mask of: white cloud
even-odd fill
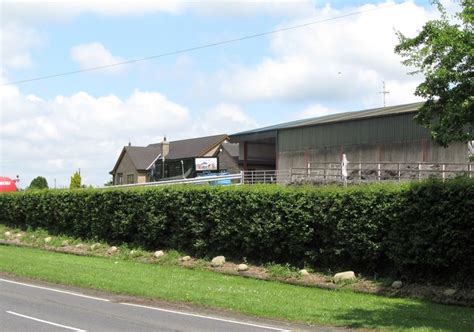
[[[0,124],[1,156],[0,166],[2,175],[13,175],[20,174],[24,180],[23,186],[27,185],[32,178],[39,175],[47,176],[51,183],[52,178],[57,178],[60,185],[67,185],[71,173],[80,167],[88,178],[89,184],[100,184],[106,181],[108,172],[113,166],[117,157],[117,151],[130,140],[136,145],[145,145],[154,142],[147,139],[165,133],[175,133],[177,137],[186,135],[186,129],[193,125],[188,109],[170,100],[165,96],[156,92],[135,91],[127,98],[120,98],[114,95],[95,97],[85,92],[79,92],[69,96],[58,96],[48,101],[35,96],[23,96],[15,86],[8,86],[0,92],[0,102],[2,110],[2,120]]]
[[[319,117],[335,113],[337,112],[332,110],[327,107],[320,105],[311,105],[296,114],[295,119],[304,119],[316,117]]]
[[[391,1],[377,5],[366,5],[356,8],[347,8],[343,10],[337,10],[327,6],[321,9],[316,16],[311,17],[311,21],[321,20],[356,11],[361,11],[386,6],[390,7],[334,21],[313,25],[305,28],[277,33],[271,37],[272,55],[264,58],[254,66],[233,68],[229,73],[219,73],[219,85],[224,96],[236,101],[273,100],[295,101],[308,100],[315,100],[319,102],[358,100],[380,90],[382,80],[395,82],[393,89],[403,85],[418,82],[420,78],[406,75],[409,69],[400,64],[401,58],[394,53],[394,47],[398,41],[394,31],[399,30],[408,35],[414,35],[428,19],[434,18],[435,13],[434,9],[427,9],[408,1],[395,7]],[[295,20],[282,26],[290,26],[305,23],[309,20]]]
[[[64,21],[85,13],[94,13],[106,16],[125,16],[146,14],[162,12],[173,14],[180,14],[184,12],[191,12],[209,16],[252,16],[261,14],[291,17],[307,15],[315,10],[313,1],[307,0],[290,1],[286,0],[247,0],[243,1],[225,0],[210,0],[206,1],[196,0],[184,1],[162,0],[138,0],[132,1],[98,0],[49,1],[39,0],[2,0],[3,18],[7,21],[20,21],[26,23],[34,23],[48,21]]]
[[[159,1],[153,0],[121,1],[109,0],[84,0],[62,1],[58,0],[45,2],[44,0],[4,0],[2,3],[2,18],[8,22],[13,21],[27,23],[35,23],[47,21],[64,21],[85,13],[94,13],[107,16],[126,16],[139,14],[160,12],[175,13],[179,12],[183,5],[180,1],[162,0]]]
[[[229,134],[250,129],[256,128],[258,123],[240,109],[237,105],[225,103],[220,103],[214,109],[204,112],[195,127],[196,132],[207,133],[204,135],[220,134],[224,133]]]
[[[71,48],[71,56],[74,61],[78,63],[81,69],[86,69],[90,68],[103,66],[108,65],[115,64],[123,61],[123,59],[117,56],[113,56],[111,52],[100,43],[98,42],[93,42],[91,43],[83,44],[75,46]],[[124,66],[115,66],[102,70],[102,72],[117,73],[123,70]]]
[[[307,16],[309,14],[315,11],[314,1],[310,0],[296,0],[292,1],[284,0],[242,0],[238,1],[232,0],[209,0],[204,2],[200,0],[194,0],[181,4],[183,5],[181,9],[198,13],[198,14],[208,16],[226,16],[226,17],[263,15],[293,17]]]
[[[130,141],[135,145],[143,146],[160,141],[163,134],[167,134],[170,140],[174,140],[217,133],[233,132],[256,127],[256,123],[235,105],[221,104],[200,116],[192,116],[188,109],[157,92],[135,90],[126,98],[120,98],[113,94],[104,96],[95,97],[86,92],[78,92],[68,96],[59,95],[48,100],[34,95],[23,95],[18,87],[10,85],[0,88],[1,119],[0,126],[0,174],[10,176],[20,175],[22,179],[21,187],[27,186],[32,179],[39,175],[45,176],[51,185],[56,178],[59,187],[68,185],[71,174],[80,167],[83,177],[83,182],[87,184],[100,185],[106,182],[122,147]],[[6,81],[0,77],[0,83]]]
[[[41,45],[42,39],[37,31],[14,23],[5,24],[0,26],[0,62],[2,67],[7,68],[27,68],[33,63],[30,52],[31,48]]]

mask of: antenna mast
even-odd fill
[[[382,81],[382,85],[383,87],[382,91],[378,92],[382,94],[383,94],[383,107],[386,107],[386,95],[390,93],[390,92],[386,90],[385,83],[385,81]]]

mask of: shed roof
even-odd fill
[[[408,104],[384,107],[358,111],[340,113],[319,117],[300,120],[269,126],[247,131],[240,132],[230,135],[232,137],[270,132],[285,129],[309,126],[354,120],[400,114],[412,112],[416,112],[425,102],[417,102]]]

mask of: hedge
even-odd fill
[[[0,223],[21,228],[44,228],[55,234],[65,234],[79,238],[103,240],[113,244],[125,243],[150,249],[173,248],[201,257],[222,254],[235,259],[245,258],[252,262],[275,262],[333,270],[351,269],[362,272],[383,274],[414,280],[419,279],[443,282],[472,283],[474,272],[474,179],[461,178],[444,182],[430,181],[407,184],[378,184],[348,187],[301,187],[257,186],[221,187],[196,186],[117,189],[55,190],[6,194],[0,195]]]

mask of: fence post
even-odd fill
[[[421,163],[418,163],[418,180],[422,179],[421,178]]]
[[[381,165],[379,162],[377,165],[377,178],[379,182],[381,179]]]
[[[264,171],[263,174],[263,182],[265,185],[266,181],[266,171]]]
[[[469,177],[470,178],[472,178],[472,170],[470,162],[468,165]]]
[[[397,167],[398,181],[399,183],[401,180],[401,174],[400,167],[400,163],[397,163]]]
[[[291,183],[293,178],[293,168],[290,168],[289,171],[289,183]]]
[[[362,165],[360,162],[358,168],[359,181],[361,184],[362,178],[361,173],[362,169]]]
[[[442,164],[442,179],[444,183],[445,180],[445,164]]]

